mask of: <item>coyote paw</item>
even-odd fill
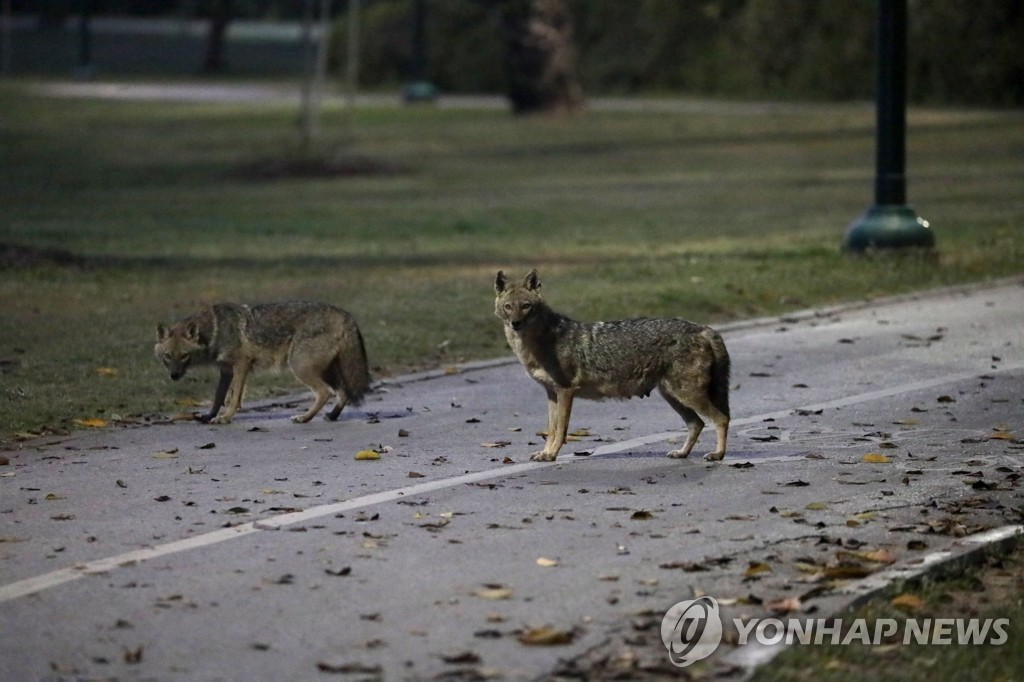
[[[703,459],[710,462],[715,461],[720,461],[725,457],[725,452],[719,452],[711,452],[706,454]]]
[[[548,453],[541,451],[542,452],[533,453],[530,457],[531,461],[555,461],[557,453]]]
[[[209,423],[214,424],[230,424],[232,420],[232,416],[222,415],[213,418],[209,420]]]
[[[677,450],[674,450],[667,453],[667,457],[672,458],[687,458],[690,453],[688,450],[681,449]]]
[[[310,421],[312,417],[305,414],[299,414],[291,417],[291,421],[294,423],[306,423]]]

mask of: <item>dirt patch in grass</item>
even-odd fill
[[[88,262],[86,258],[76,255],[67,250],[54,247],[32,247],[13,244],[0,243],[0,270],[44,266],[77,267],[85,266]]]

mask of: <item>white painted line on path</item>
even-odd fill
[[[680,432],[672,431],[659,433],[601,446],[590,457],[565,459],[554,462],[531,462],[505,466],[361,496],[345,501],[312,507],[306,510],[282,514],[139,550],[90,561],[0,586],[0,603],[43,591],[78,579],[84,576],[104,573],[126,566],[181,552],[213,545],[261,531],[272,530],[326,516],[395,500],[405,497],[517,474],[552,466],[581,461],[666,440]],[[795,411],[816,411],[859,404],[977,378],[982,374],[991,375],[1024,369],[1024,362],[999,368],[957,373],[922,381],[903,384],[834,400],[794,407],[733,420],[731,426],[742,426],[761,422],[767,419],[788,417]]]

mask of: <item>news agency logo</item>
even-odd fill
[[[661,629],[662,640],[669,653],[669,658],[672,664],[678,667],[684,667],[710,656],[717,648],[722,641],[723,627],[717,601],[711,597],[705,596],[697,599],[678,602],[669,609],[663,618]]]
[[[737,618],[731,621],[737,635],[735,644],[740,647],[752,644],[771,647],[779,645],[878,645],[901,643],[905,645],[1003,645],[1009,641],[1010,619],[910,618],[900,621],[889,618],[874,619],[857,618],[846,622],[841,618],[790,618],[784,621],[778,618],[754,618],[745,620]],[[717,600],[705,595],[701,598],[675,603],[664,615],[661,626],[661,636],[672,664],[678,667],[685,667],[712,655],[722,642],[724,627]]]

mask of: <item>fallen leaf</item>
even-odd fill
[[[513,592],[511,588],[499,585],[488,585],[475,591],[473,595],[484,599],[493,600],[505,600],[511,598]]]
[[[355,674],[359,674],[380,675],[382,671],[381,665],[370,665],[359,663],[344,663],[336,664],[323,661],[318,661],[316,665],[318,670],[325,673],[350,675]]]
[[[919,597],[910,593],[905,593],[894,597],[891,601],[892,606],[906,612],[914,612],[920,609],[923,605],[923,600]]]
[[[545,626],[527,629],[519,634],[518,641],[524,645],[533,646],[553,646],[570,644],[575,638],[576,633],[571,630],[561,630],[551,626]]]
[[[783,599],[765,604],[765,607],[777,613],[784,613],[797,612],[802,610],[802,605],[799,597],[789,597]]]
[[[445,654],[441,655],[441,659],[446,663],[451,664],[475,664],[480,663],[482,659],[477,653],[470,651],[465,651],[452,654]]]
[[[77,418],[72,420],[73,423],[79,426],[90,428],[102,428],[108,426],[108,422],[106,420],[95,418],[79,419]]]
[[[106,377],[114,377],[118,375],[118,371],[116,368],[108,367],[99,367],[94,370],[98,375]]]
[[[890,459],[889,457],[880,453],[869,453],[863,456],[863,461],[869,463],[889,463]]]
[[[915,426],[920,423],[918,419],[906,418],[907,419],[902,419],[894,421],[893,424],[899,425],[910,426]]]
[[[371,450],[362,450],[357,452],[355,456],[355,460],[360,461],[378,460],[381,458],[379,453],[375,451]]]
[[[630,519],[633,520],[648,520],[653,518],[653,514],[646,510],[637,510],[631,514]]]
[[[408,478],[421,478],[425,476],[424,474],[414,471],[409,471],[408,474]]]
[[[536,564],[541,567],[553,567],[558,565],[558,562],[555,560],[543,557],[541,557],[536,560]]]
[[[876,550],[862,551],[848,551],[844,550],[841,554],[855,557],[877,563],[883,563],[890,564],[896,562],[896,557],[888,549],[881,548]]]
[[[492,442],[487,442],[481,443],[481,446],[487,448],[500,448],[505,447],[511,444],[511,441],[494,441]]]
[[[995,432],[988,436],[989,440],[1003,440],[1010,441],[1014,440],[1014,435],[1010,432],[1001,430]]]
[[[325,573],[332,576],[338,577],[342,577],[347,576],[351,574],[351,566],[345,566],[339,569],[325,569]]]
[[[844,565],[824,567],[823,573],[826,578],[837,579],[856,579],[865,577],[873,573],[875,569],[859,564],[844,564]]]
[[[827,504],[824,502],[811,502],[805,505],[804,509],[817,511],[820,510],[824,510],[828,508]]]
[[[744,573],[744,577],[753,577],[772,570],[770,565],[762,562],[749,562],[748,567]]]

